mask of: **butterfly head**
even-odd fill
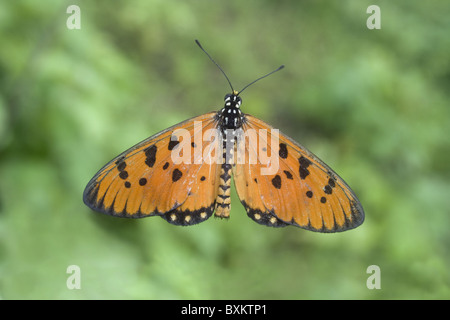
[[[241,113],[240,108],[242,101],[239,95],[241,93],[247,88],[256,82],[266,77],[275,72],[284,68],[284,64],[275,70],[253,81],[245,86],[242,90],[238,91],[234,90],[229,79],[223,70],[212,58],[201,45],[198,40],[195,40],[196,43],[200,48],[219,69],[225,77],[229,84],[231,89],[232,89],[232,93],[226,95],[224,99],[225,100],[225,104],[224,108],[217,113],[217,118],[219,119],[219,123],[222,130],[231,129],[239,129],[245,121],[245,116]]]
[[[235,90],[232,91],[234,92],[225,95],[224,102],[225,100],[225,108],[231,108],[229,107],[237,108],[239,109],[242,102],[242,100],[240,96],[239,97],[239,92],[238,92]]]
[[[232,93],[227,94],[224,99],[225,103],[224,107],[219,113],[221,125],[223,129],[239,129],[242,125],[243,119],[243,115],[240,109],[240,107],[242,100],[237,91],[233,90]]]

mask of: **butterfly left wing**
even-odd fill
[[[116,157],[100,170],[91,180],[84,191],[83,198],[85,204],[94,210],[115,216],[131,218],[139,218],[149,216],[160,216],[172,224],[181,225],[190,225],[202,222],[209,218],[214,211],[219,179],[219,171],[216,161],[198,161],[203,157],[214,157],[208,151],[219,145],[219,140],[209,143],[198,142],[176,137],[176,132],[185,132],[189,138],[198,136],[202,138],[204,133],[210,129],[215,129],[217,125],[216,112],[206,114],[190,119],[165,130],[145,140]],[[184,161],[180,163],[174,163],[171,152],[178,152],[182,159],[182,153],[190,150],[190,161]]]
[[[364,212],[359,201],[351,189],[335,172],[309,151],[288,137],[279,132],[278,136],[271,126],[252,116],[246,114],[242,130],[249,137],[249,132],[256,132],[257,144],[242,140],[246,143],[241,154],[245,159],[237,162],[233,169],[235,185],[239,198],[246,209],[248,216],[257,222],[268,226],[279,227],[291,225],[314,231],[325,232],[338,232],[354,228],[360,225],[364,219]],[[270,166],[276,166],[275,170],[268,170]],[[251,163],[251,159],[256,159],[256,163]],[[264,152],[268,157],[264,157]]]

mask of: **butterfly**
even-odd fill
[[[352,190],[332,169],[304,147],[263,121],[241,111],[242,99],[240,95],[244,89],[259,80],[283,68],[282,66],[247,85],[240,91],[234,90],[230,81],[222,69],[196,40],[197,44],[223,73],[231,88],[231,92],[225,96],[223,108],[216,112],[211,112],[186,120],[148,138],[119,155],[103,167],[88,183],[83,194],[84,203],[93,210],[114,216],[132,218],[159,216],[174,225],[188,226],[200,223],[214,215],[219,218],[230,218],[230,196],[232,176],[240,200],[250,218],[260,224],[272,227],[294,226],[317,232],[337,232],[353,229],[364,222],[364,212],[361,204]]]

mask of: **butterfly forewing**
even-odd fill
[[[94,210],[121,217],[139,217],[159,215],[171,223],[181,225],[189,225],[201,222],[210,217],[214,209],[218,186],[218,166],[217,161],[202,161],[213,156],[209,151],[219,145],[219,140],[203,143],[203,136],[208,130],[217,128],[216,111],[183,122],[161,132],[145,140],[116,157],[97,173],[87,186],[83,196],[84,202]],[[173,152],[178,154],[178,160],[174,161]],[[183,128],[186,136],[178,136],[178,132],[183,133]],[[201,138],[194,141],[197,136]],[[190,138],[188,142],[184,137]]]
[[[354,228],[361,224],[364,219],[364,213],[360,204],[353,192],[337,174],[309,151],[288,137],[280,133],[273,139],[274,132],[271,126],[247,114],[243,126],[244,132],[253,131],[258,132],[258,145],[246,142],[244,150],[245,159],[257,158],[257,162],[253,164],[249,161],[238,162],[234,168],[234,178],[237,192],[242,203],[246,208],[248,215],[255,221],[265,225],[277,227],[289,225],[293,225],[313,231],[328,232],[334,232],[343,231]],[[261,170],[276,164],[278,169],[267,172]],[[266,149],[270,157],[262,157],[261,146]],[[273,159],[278,160],[278,164],[273,163]]]

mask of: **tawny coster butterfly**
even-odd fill
[[[270,227],[282,227],[290,225],[317,232],[339,232],[357,227],[364,222],[364,211],[359,201],[351,189],[332,169],[301,145],[264,122],[250,115],[242,113],[240,109],[242,101],[240,94],[253,83],[283,68],[283,66],[250,83],[239,92],[234,90],[226,74],[196,40],[197,44],[217,66],[227,79],[232,91],[225,96],[225,105],[220,111],[207,113],[182,122],[144,140],[115,158],[101,169],[89,182],[83,194],[84,203],[93,210],[119,217],[136,218],[160,216],[170,223],[185,226],[197,224],[206,220],[214,213],[218,218],[229,218],[231,179],[232,175],[237,193],[250,218],[256,222]]]

